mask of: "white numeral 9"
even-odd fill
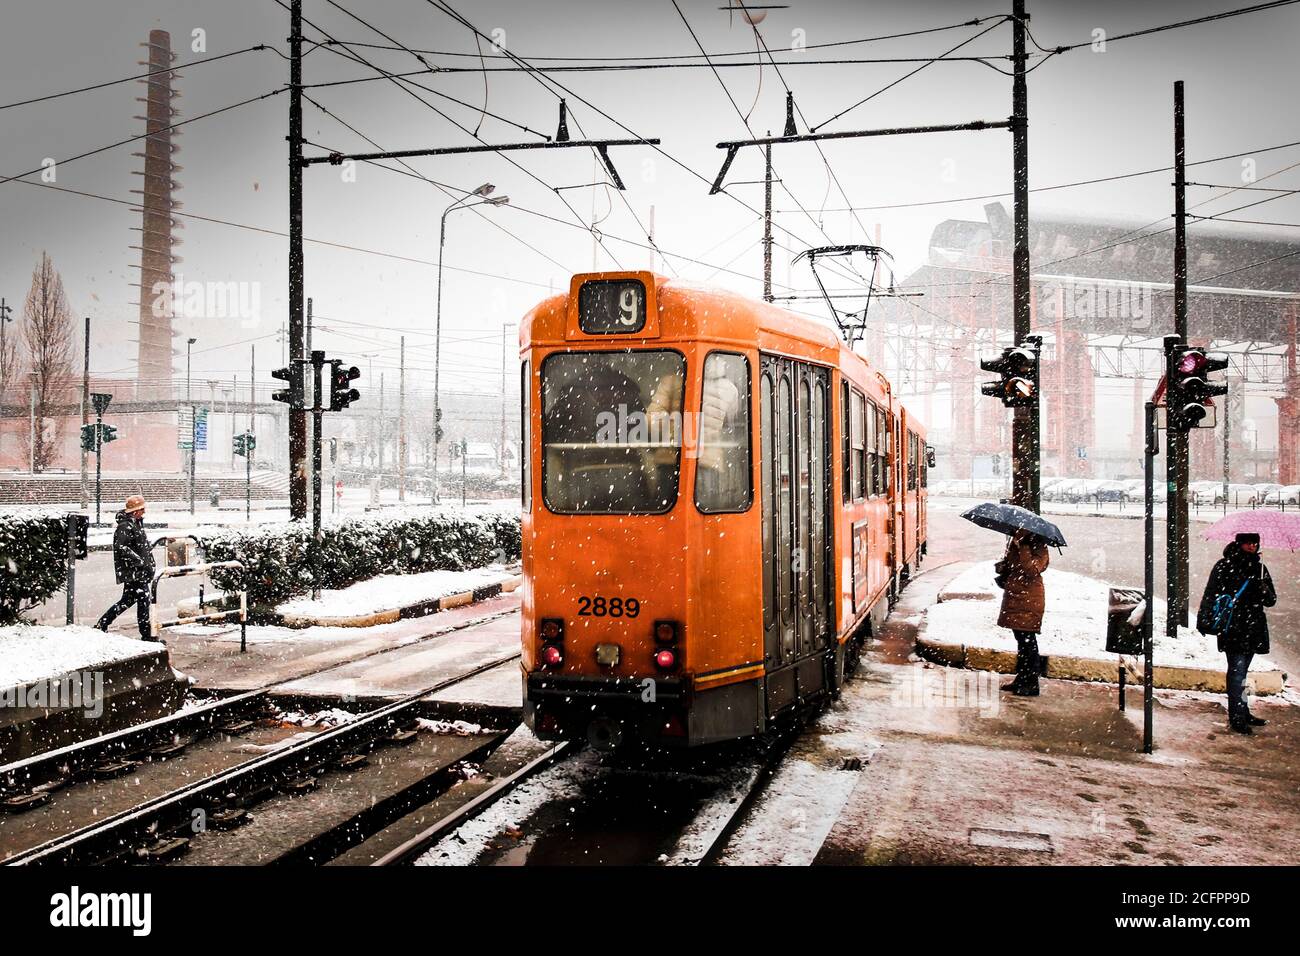
[[[621,293],[619,306],[621,314],[619,319],[622,324],[630,326],[636,324],[638,299],[637,290],[633,287],[627,287]]]

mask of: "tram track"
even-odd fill
[[[518,651],[493,659],[392,702],[378,706],[352,720],[308,736],[270,744],[270,751],[145,799],[88,826],[81,826],[10,854],[3,862],[8,865],[83,864],[114,862],[164,862],[187,850],[185,831],[201,819],[204,831],[235,827],[248,818],[247,808],[278,794],[310,792],[314,779],[332,769],[360,770],[369,751],[410,742],[430,696],[476,676],[519,660]],[[404,649],[516,612],[513,608],[462,622],[396,648],[388,648],[194,708],[0,768],[0,782],[8,782],[7,796],[37,795],[23,809],[44,804],[53,794],[72,784],[96,784],[132,773],[143,761],[176,758],[204,736],[249,734],[271,712],[276,688],[390,651]],[[485,740],[451,764],[437,766],[388,799],[312,837],[296,856],[304,862],[318,862],[359,840],[434,793],[447,789],[457,780],[453,764],[481,759],[504,735],[488,732]]]
[[[632,865],[713,865],[719,862],[735,832],[745,823],[798,734],[791,730],[761,741],[754,757],[690,755],[676,768],[673,755],[664,755],[646,768],[601,764],[601,758],[577,743],[561,742],[440,819],[370,865],[390,866],[436,864],[448,846],[459,852],[450,862],[462,862],[468,847],[478,865],[550,865],[556,863]],[[470,825],[513,794],[515,805],[529,808],[522,819],[507,823],[508,814],[483,826]],[[587,764],[570,772],[575,762]]]

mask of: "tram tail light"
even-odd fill
[[[563,640],[564,625],[562,619],[549,618],[541,620],[539,631],[541,637],[544,641],[551,642],[559,642]]]
[[[554,644],[546,644],[542,646],[540,658],[543,665],[550,667],[556,667],[562,664],[564,657],[562,648],[558,645]]]
[[[678,628],[676,622],[660,620],[655,622],[654,627],[654,638],[657,644],[676,644],[678,637]]]
[[[671,648],[660,648],[654,655],[654,663],[661,671],[672,671],[677,665],[677,655],[675,650]]]

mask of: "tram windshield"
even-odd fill
[[[669,511],[677,499],[682,445],[685,360],[679,353],[665,350],[617,352],[577,352],[552,354],[542,365],[543,496],[551,512],[574,514],[649,514]]]

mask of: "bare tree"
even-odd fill
[[[42,473],[57,459],[67,419],[55,407],[68,401],[73,375],[71,361],[74,325],[61,278],[47,253],[42,252],[41,261],[34,270],[24,309],[23,333],[27,353],[26,388],[17,393],[23,396],[29,388],[34,391],[35,425],[31,453],[34,470]]]

